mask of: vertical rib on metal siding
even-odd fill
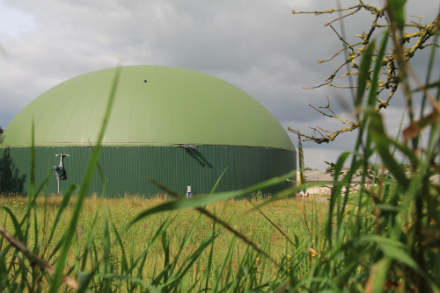
[[[202,194],[209,193],[224,169],[228,168],[217,188],[217,192],[240,189],[245,188],[271,178],[285,174],[290,171],[296,169],[296,153],[286,150],[267,148],[224,146],[199,146],[195,150],[178,147],[103,147],[99,163],[106,185],[106,197],[121,197],[126,193],[132,195],[138,194],[147,197],[155,195],[162,191],[148,181],[146,177],[152,177],[168,187],[182,194],[186,193],[186,186],[191,185],[193,193]],[[89,147],[37,147],[36,152],[36,179],[37,185],[41,182],[54,165],[59,164],[59,158],[55,154],[71,154],[64,161],[68,179],[61,182],[60,188],[64,192],[71,183],[81,184],[85,169],[91,153]],[[30,148],[13,148],[11,149],[0,149],[0,157],[4,163],[8,155],[18,176],[26,176],[26,181],[22,191],[26,193],[29,187]],[[92,180],[89,195],[94,192],[101,194],[103,185],[97,169]],[[275,193],[292,185],[286,182],[262,191],[266,193]],[[52,175],[45,190],[51,193],[56,193],[56,177]],[[2,162],[1,168],[6,168]]]

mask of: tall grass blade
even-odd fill
[[[383,138],[388,136],[385,133],[383,124],[382,119],[380,115],[376,113],[372,113],[370,117],[370,124],[369,129],[371,132],[378,151],[384,164],[397,181],[402,188],[407,189],[409,186],[409,181],[405,174],[396,161],[392,156],[389,150],[389,145],[385,139]]]
[[[110,230],[108,218],[108,212],[107,201],[105,201],[104,206],[104,231],[103,248],[104,274],[108,274],[112,273],[110,268],[111,264],[110,265],[111,257],[111,249]],[[109,279],[105,278],[104,281],[104,291],[106,292],[110,292],[111,288],[111,283]]]
[[[68,252],[75,232],[76,226],[83,203],[88,191],[99,156],[100,155],[101,145],[110,114],[112,107],[114,98],[116,91],[120,73],[120,67],[116,68],[116,69],[104,117],[102,126],[97,141],[97,145],[93,150],[81,185],[79,194],[76,201],[74,212],[69,224],[69,227],[64,236],[64,241],[61,253],[57,260],[57,267],[53,282],[49,292],[53,293],[57,292],[62,281],[61,278]]]
[[[355,102],[355,106],[358,107],[362,105],[363,95],[367,85],[367,81],[369,77],[369,71],[373,54],[374,48],[374,40],[372,43],[368,45],[365,52],[362,57],[359,73],[358,84],[358,88]]]
[[[51,233],[47,242],[47,246],[45,247],[43,255],[44,254],[45,254],[48,248],[48,246],[51,242],[53,238],[56,229],[61,220],[62,216],[63,215],[72,196],[76,188],[76,184],[71,184],[68,188],[58,209],[58,212],[52,227],[51,232]]]
[[[387,46],[388,36],[388,32],[385,32],[382,37],[382,40],[376,57],[376,61],[374,67],[373,75],[371,80],[371,84],[368,97],[367,106],[372,108],[375,106],[377,98],[377,90],[379,82],[380,74],[382,66],[382,62]],[[368,46],[370,46],[374,48],[375,43],[373,42]],[[372,57],[371,55],[370,58]]]
[[[227,170],[228,168],[226,167],[220,176],[217,180],[215,184],[210,193],[211,196],[215,191],[221,179]]]

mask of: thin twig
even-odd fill
[[[294,247],[296,247],[295,243],[280,229],[282,228],[280,228],[264,214],[252,201],[249,201],[259,213],[275,227]]]
[[[42,259],[36,255],[23,244],[13,236],[2,226],[0,226],[0,234],[11,243],[12,246],[19,250],[28,258],[30,262],[38,265],[42,269],[51,274],[55,274],[55,268]],[[70,287],[75,290],[79,290],[79,285],[76,281],[69,277],[63,275],[63,282]]]

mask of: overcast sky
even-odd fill
[[[241,88],[262,103],[280,122],[284,128],[290,127],[309,134],[314,132],[307,127],[319,125],[327,129],[338,129],[338,123],[317,113],[307,105],[325,106],[327,95],[337,111],[343,112],[336,101],[337,97],[350,103],[350,91],[338,90],[327,87],[311,90],[300,89],[322,83],[341,62],[341,57],[324,64],[318,64],[316,60],[330,57],[343,46],[331,29],[323,25],[338,15],[292,15],[291,10],[303,10],[310,11],[336,8],[336,1],[322,0],[231,0],[205,1],[197,0],[153,1],[77,0],[73,1],[47,0],[0,0],[0,43],[6,54],[0,57],[0,125],[4,129],[17,113],[36,97],[52,87],[75,76],[96,70],[116,66],[119,60],[125,65],[163,65],[187,68],[210,74],[223,79]],[[326,168],[325,160],[334,162],[342,151],[351,150],[356,133],[341,134],[338,140],[330,144],[320,145],[305,142],[305,165],[321,169]],[[439,1],[429,0],[409,0],[407,15],[422,16],[422,23],[432,22],[439,10]],[[345,21],[347,36],[361,33],[369,28],[373,16],[368,11]],[[397,97],[393,105],[386,110],[388,127],[391,134],[396,131],[402,114],[402,98]],[[421,55],[414,66],[423,69],[427,61]],[[342,1],[342,7],[357,5],[357,1]],[[382,1],[371,0],[363,2],[381,6]],[[297,147],[297,138],[291,134],[292,140]],[[337,22],[334,27],[339,30],[340,26]]]

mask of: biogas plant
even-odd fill
[[[193,193],[202,194],[209,193],[225,169],[216,191],[227,191],[245,188],[296,169],[296,150],[286,132],[273,115],[255,99],[234,85],[207,74],[187,69],[161,66],[121,66],[113,106],[102,142],[102,149],[99,161],[99,171],[95,172],[89,193],[102,194],[104,184],[107,197],[118,197],[128,194],[148,197],[164,192],[146,178],[153,178],[169,188],[183,194],[187,193],[187,186],[191,186]],[[0,140],[1,175],[0,190],[4,193],[25,193],[29,191],[32,121],[34,125],[35,157],[35,174],[37,184],[41,183],[52,169],[53,173],[43,191],[51,193],[64,192],[71,183],[80,183],[100,130],[117,68],[110,68],[84,74],[66,81],[50,89],[32,101],[9,123]],[[287,181],[261,191],[265,193],[274,193],[289,187],[294,183]]]

